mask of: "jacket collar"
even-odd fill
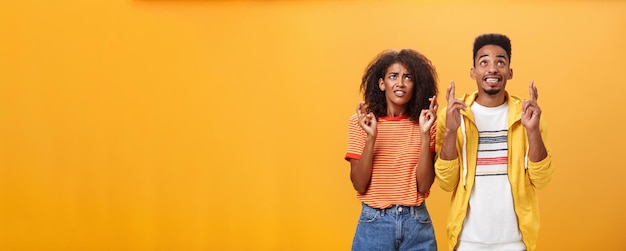
[[[505,90],[506,96],[506,101],[509,107],[508,118],[508,126],[509,128],[515,123],[521,119],[522,111],[522,105],[523,99],[513,95],[511,95]],[[461,100],[466,104],[468,108],[464,112],[462,109],[460,113],[474,123],[474,118],[470,108],[473,103],[478,95],[478,91],[472,92],[474,93],[464,95]]]

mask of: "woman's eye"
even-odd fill
[[[409,75],[408,75],[404,77],[406,78],[404,79],[408,80],[412,80],[412,77]]]
[[[397,77],[397,75],[396,74],[392,74],[388,77],[391,79],[396,79]]]

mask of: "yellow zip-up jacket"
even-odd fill
[[[545,124],[540,120],[540,131],[548,154],[546,158],[538,162],[533,162],[527,159],[528,143],[526,129],[521,123],[522,107],[523,99],[507,94],[507,102],[509,107],[508,118],[508,177],[511,185],[514,207],[523,241],[528,251],[535,250],[537,242],[540,223],[538,201],[535,190],[544,187],[550,182],[553,171],[551,153],[548,145]],[[458,158],[451,160],[443,160],[438,157],[442,146],[446,123],[446,108],[442,109],[438,114],[436,141],[436,148],[437,158],[435,164],[435,172],[437,181],[442,189],[452,193],[450,208],[447,227],[449,249],[453,250],[456,245],[466,216],[475,175],[478,144],[478,132],[470,107],[476,98],[478,91],[469,95],[465,95],[462,99],[468,107],[465,111],[461,110],[461,123],[456,136],[456,147],[458,154]]]

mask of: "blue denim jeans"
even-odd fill
[[[352,245],[352,251],[390,251],[394,250],[401,251],[415,251],[422,250],[426,251],[437,250],[437,246],[432,222],[424,201],[420,206],[409,206],[395,205],[386,209],[376,209],[362,203],[362,210]]]

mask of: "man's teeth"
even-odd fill
[[[498,79],[496,78],[488,78],[487,77],[486,82],[498,82]]]

